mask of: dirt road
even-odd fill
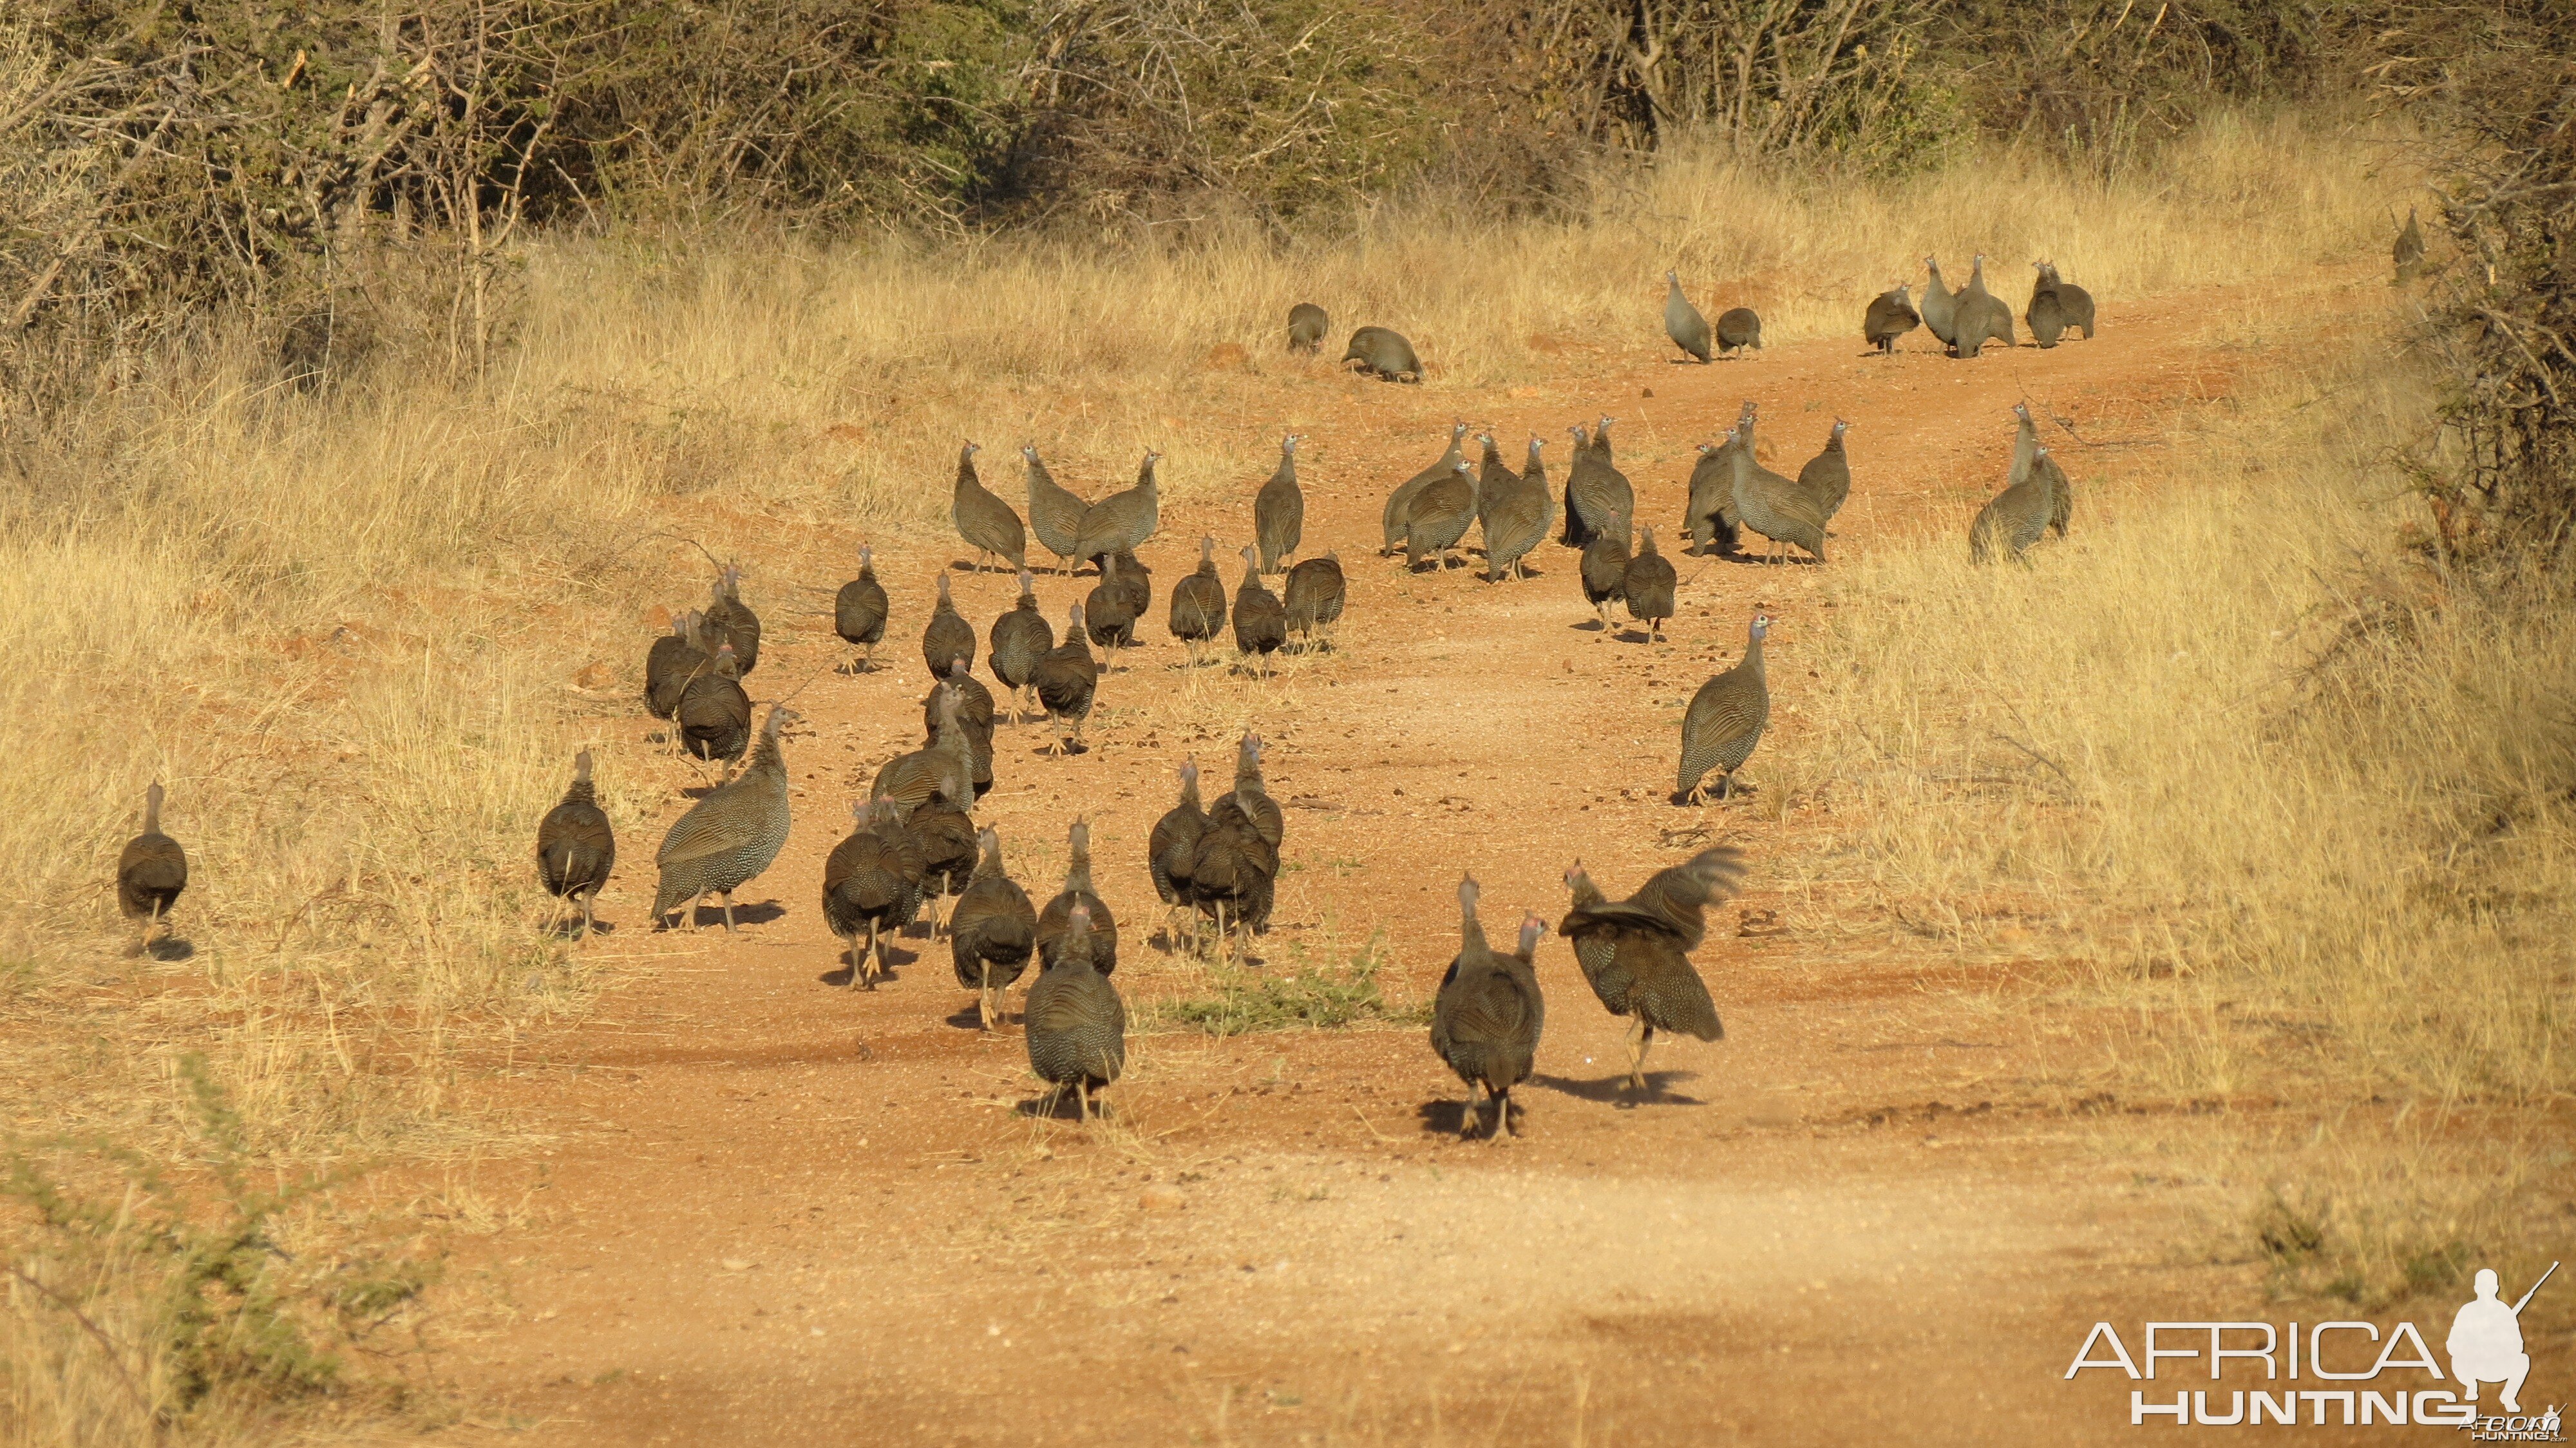
[[[1597,636],[1567,549],[1543,546],[1531,581],[1492,588],[1464,571],[1414,577],[1375,555],[1383,493],[1437,454],[1453,409],[1495,426],[1512,460],[1536,430],[1562,478],[1566,424],[1608,413],[1645,522],[1677,519],[1694,444],[1759,399],[1769,463],[1793,475],[1838,415],[1851,419],[1855,497],[1836,525],[1844,557],[1927,528],[1956,536],[2003,470],[2015,398],[2036,396],[2096,437],[2134,434],[2223,390],[2253,355],[2204,336],[2210,293],[2107,308],[2100,340],[1961,363],[1825,340],[1705,368],[1567,350],[1563,381],[1486,396],[1313,377],[1264,384],[1281,426],[1306,431],[1307,553],[1337,547],[1352,583],[1340,649],[1265,681],[1181,668],[1163,604],[1205,530],[1239,548],[1270,454],[1248,451],[1240,478],[1165,508],[1146,642],[1104,677],[1086,755],[1045,758],[1043,727],[1004,728],[983,809],[1035,898],[1054,893],[1070,818],[1092,818],[1099,889],[1130,933],[1116,981],[1136,1004],[1199,988],[1202,972],[1143,943],[1160,914],[1141,854],[1186,752],[1222,781],[1247,723],[1270,739],[1268,790],[1291,808],[1270,970],[1378,949],[1392,996],[1423,1001],[1456,947],[1455,880],[1474,870],[1497,938],[1527,909],[1562,913],[1561,871],[1578,855],[1615,896],[1707,840],[1737,841],[1756,863],[1749,896],[1718,914],[1700,956],[1729,1037],[1657,1048],[1659,1098],[1637,1105],[1620,1088],[1620,1023],[1598,1010],[1561,939],[1541,946],[1551,1012],[1522,1140],[1457,1143],[1459,1088],[1412,1025],[1325,1033],[1139,1034],[1107,1127],[1035,1119],[1019,1031],[978,1032],[939,943],[874,992],[853,991],[816,906],[822,861],[879,762],[918,740],[929,578],[959,551],[944,535],[877,540],[897,611],[880,673],[815,681],[788,749],[799,817],[787,854],[747,891],[742,934],[648,935],[652,846],[669,816],[630,837],[600,914],[623,928],[589,946],[619,970],[595,1018],[495,1079],[490,1102],[555,1143],[483,1184],[524,1215],[465,1248],[444,1375],[480,1412],[446,1439],[564,1444],[1760,1443],[2106,1441],[2128,1436],[2127,1383],[2059,1380],[2095,1317],[2245,1315],[2260,1301],[2249,1268],[2188,1265],[2213,1185],[2153,1163],[2190,1121],[2087,1115],[2066,1083],[2086,1073],[2098,1022],[2037,992],[2028,957],[1964,958],[1835,920],[1832,900],[1786,909],[1762,863],[1799,849],[1811,822],[1760,789],[1766,761],[1809,746],[1804,643],[1820,628],[1820,570],[1677,559],[1686,585],[1670,643]],[[1669,804],[1680,705],[1738,651],[1755,608],[1772,611],[1773,728],[1745,773],[1758,792],[1723,809]],[[809,604],[765,605],[758,566],[748,596],[771,620],[754,694],[836,662],[843,648]],[[980,635],[1015,585],[958,572],[957,599]],[[692,778],[649,752],[639,711],[614,766]],[[2157,455],[2072,450],[2079,481]],[[1042,579],[1051,619],[1093,583]]]

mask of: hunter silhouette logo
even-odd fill
[[[2498,1299],[2499,1276],[2493,1269],[2481,1269],[2474,1278],[2475,1298],[2458,1310],[2446,1342],[2453,1369],[2468,1402],[2477,1402],[2481,1383],[2501,1383],[2501,1402],[2507,1413],[2520,1413],[2518,1395],[2531,1367],[2519,1327],[2519,1314],[2559,1265],[2554,1261],[2530,1290],[2509,1307]]]

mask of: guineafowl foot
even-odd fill
[[[1481,1104],[1475,1096],[1471,1087],[1469,1096],[1463,1104],[1459,1136],[1461,1141],[1472,1140],[1481,1114]]]
[[[735,925],[729,891],[720,892],[720,897],[725,928],[728,934],[735,933]]]

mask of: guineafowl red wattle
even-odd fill
[[[690,929],[697,929],[695,904],[709,892],[720,896],[726,931],[734,932],[731,893],[769,868],[787,840],[790,827],[789,790],[780,741],[781,730],[799,717],[782,705],[773,705],[762,725],[756,747],[742,773],[702,798],[672,826],[656,854],[659,873],[653,916],[659,926],[673,909],[688,907]]]
[[[149,951],[155,931],[163,926],[168,912],[186,888],[189,867],[183,846],[161,829],[161,814],[166,797],[164,788],[157,780],[147,787],[142,830],[124,845],[118,861],[116,891],[121,914],[142,922],[138,951]]]
[[[596,895],[609,878],[615,859],[615,842],[610,820],[596,802],[592,752],[586,748],[576,753],[573,778],[561,800],[539,822],[537,852],[542,882],[561,910],[561,901],[573,901],[580,910],[582,922],[576,938],[585,938],[593,927]]]
[[[997,830],[989,826],[979,832],[980,861],[952,911],[949,926],[952,962],[958,984],[978,995],[979,1018],[984,1029],[991,1030],[1003,1020],[1002,993],[1023,974],[1035,950],[1036,913],[1025,890],[1007,876]]]
[[[1026,1044],[1033,1071],[1052,1086],[1057,1100],[1067,1091],[1075,1092],[1085,1121],[1095,1112],[1094,1093],[1114,1082],[1124,1069],[1126,1010],[1114,986],[1095,964],[1097,940],[1089,907],[1078,904],[1072,908],[1056,959],[1046,964],[1030,992],[1026,1007]]]
[[[1458,893],[1461,912],[1461,947],[1444,976],[1435,998],[1430,1037],[1434,1051],[1470,1089],[1464,1109],[1460,1136],[1471,1136],[1479,1110],[1474,1092],[1481,1086],[1494,1107],[1493,1141],[1509,1136],[1509,1091],[1532,1074],[1544,1023],[1544,1000],[1534,970],[1524,954],[1502,955],[1490,950],[1477,916],[1480,887],[1471,876],[1463,878]],[[1537,934],[1524,919],[1523,950],[1534,955]]]

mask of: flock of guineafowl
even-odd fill
[[[852,986],[875,987],[894,937],[927,912],[987,1030],[1005,1023],[1002,994],[1037,964],[1022,1014],[1030,1063],[1058,1102],[1071,1092],[1085,1115],[1125,1063],[1125,1007],[1113,984],[1121,927],[1093,887],[1088,822],[1072,822],[1064,887],[1041,907],[1006,870],[999,832],[972,816],[993,781],[997,696],[972,670],[978,642],[943,576],[920,638],[933,685],[923,704],[924,746],[885,761],[823,869],[821,912],[850,950]],[[988,673],[1010,696],[1013,725],[1042,714],[1060,751],[1077,751],[1102,678],[1101,654],[1133,645],[1152,604],[1152,574],[1136,551],[1161,528],[1156,452],[1146,452],[1133,486],[1092,503],[1058,484],[1033,446],[1023,448],[1027,517],[983,484],[971,441],[957,457],[950,518],[977,566],[1016,569],[1021,593],[982,639]],[[1440,458],[1392,490],[1383,510],[1382,558],[1402,552],[1407,570],[1460,565],[1469,528],[1480,530],[1488,583],[1525,579],[1525,559],[1550,536],[1579,553],[1578,581],[1607,638],[1614,604],[1657,638],[1675,610],[1676,575],[1614,461],[1609,416],[1577,426],[1562,489],[1551,485],[1536,436],[1515,471],[1489,431],[1470,462],[1467,423],[1455,423]],[[714,895],[730,933],[733,891],[770,868],[790,836],[790,793],[780,731],[799,717],[780,702],[758,721],[742,682],[759,664],[762,628],[728,565],[704,609],[682,613],[645,658],[645,703],[678,748],[727,774],[669,828],[656,854],[655,924]],[[1690,955],[1704,937],[1704,910],[1742,882],[1738,852],[1721,846],[1656,874],[1625,900],[1609,901],[1579,865],[1565,874],[1572,907],[1557,927],[1604,1007],[1629,1019],[1629,1087],[1648,1090],[1642,1062],[1657,1030],[1715,1041],[1723,1027]],[[1302,558],[1304,506],[1292,434],[1255,497],[1240,581],[1229,598],[1208,536],[1194,572],[1171,585],[1165,626],[1196,666],[1230,634],[1242,668],[1265,672],[1280,649],[1329,647],[1347,595],[1338,553]],[[1146,862],[1174,943],[1228,955],[1268,928],[1286,820],[1263,784],[1261,738],[1240,740],[1231,787],[1206,804],[1195,759],[1178,766],[1178,802],[1152,827]],[[1525,916],[1514,949],[1494,951],[1479,926],[1477,882],[1459,884],[1462,943],[1436,995],[1430,1043],[1471,1090],[1461,1133],[1475,1129],[1481,1087],[1498,1139],[1511,1133],[1509,1091],[1532,1073],[1545,1007],[1532,961],[1546,922]],[[1719,441],[1701,443],[1678,532],[1700,556],[1737,555],[1745,529],[1823,563],[1829,523],[1853,490],[1842,420],[1794,480],[1756,461],[1757,407],[1749,401]],[[1726,797],[1769,722],[1763,648],[1769,618],[1755,614],[1741,660],[1699,688],[1682,719],[1676,798]],[[536,854],[544,885],[587,935],[617,852],[584,749],[564,797],[540,822]],[[2008,483],[1970,526],[1974,559],[2015,558],[2069,522],[2072,489],[2021,405]],[[1920,307],[1903,285],[1868,304],[1863,336],[1883,353],[1920,324],[1958,358],[2014,336],[2011,309],[1986,291],[1980,255],[1965,287],[1947,292],[1935,263]],[[159,827],[164,790],[151,785],[143,827],[118,861],[118,902],[149,942],[188,883],[186,853]],[[857,577],[839,589],[833,613],[854,673],[871,669],[894,610],[864,546]],[[1668,272],[1667,334],[1694,361],[1762,345],[1760,317],[1738,306],[1710,325]],[[2092,298],[2045,263],[2023,319],[2042,348],[2095,326]],[[1030,535],[1067,575],[1090,564],[1099,580],[1057,633],[1035,598]],[[1420,381],[1423,366],[1408,340],[1383,327],[1354,332],[1343,363],[1387,381]],[[1288,347],[1316,352],[1331,322],[1322,308],[1301,303],[1289,314]]]

